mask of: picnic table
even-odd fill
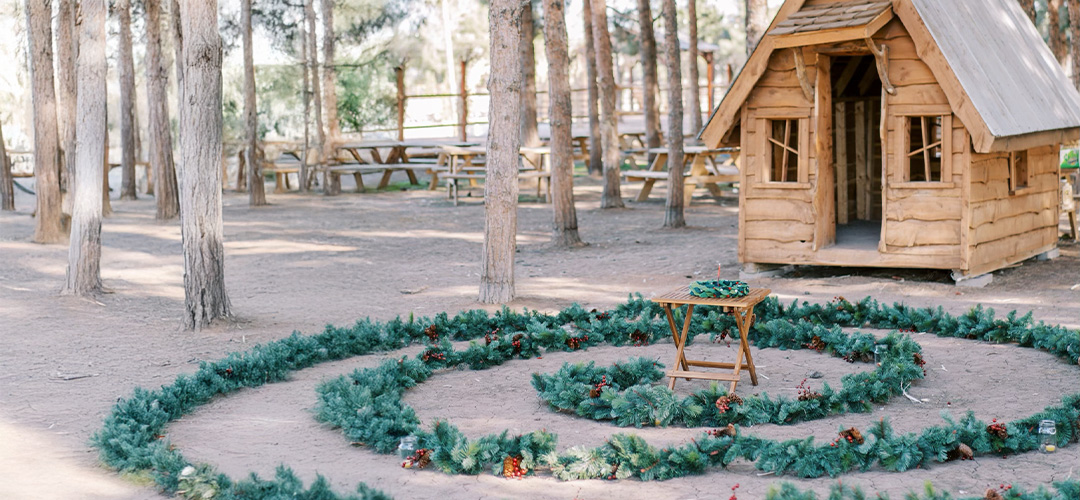
[[[739,171],[735,164],[739,150],[735,148],[724,148],[712,149],[702,146],[684,146],[684,168],[686,183],[690,187],[684,191],[684,202],[688,206],[697,187],[705,187],[714,197],[722,194],[718,184],[739,182]],[[645,152],[655,156],[648,169],[629,170],[621,173],[629,181],[643,180],[644,184],[636,199],[638,203],[647,200],[656,181],[668,178],[667,162],[670,152],[668,148],[646,148]],[[719,156],[728,156],[723,162],[716,161]],[[685,168],[687,164],[691,165],[689,169]]]
[[[575,161],[579,160],[583,161],[587,170],[591,164],[590,157],[589,141],[591,137],[590,131],[586,128],[577,128],[572,130],[571,140],[575,147],[574,153],[572,157]],[[550,145],[550,134],[546,133],[539,136],[546,145]]]
[[[757,385],[756,369],[749,348],[747,337],[749,329],[754,319],[753,307],[771,294],[770,289],[751,288],[746,296],[735,298],[702,298],[691,295],[687,287],[683,286],[652,299],[664,309],[676,348],[676,356],[672,370],[668,372],[669,382],[669,389],[673,389],[677,378],[694,379],[702,379],[731,382],[728,394],[733,394],[741,377],[740,372],[744,367],[749,371],[752,384]],[[734,315],[739,334],[739,346],[734,363],[686,359],[684,351],[695,305],[702,305],[720,307]],[[687,306],[681,335],[674,318],[673,309],[683,305]],[[692,367],[734,370],[730,373],[720,373],[691,370]],[[746,361],[744,366],[743,359],[745,355]]]
[[[439,143],[429,140],[388,141],[365,141],[343,142],[335,146],[334,164],[327,167],[331,176],[338,176],[344,173],[352,173],[359,193],[364,189],[362,173],[383,172],[377,188],[382,189],[388,187],[393,171],[405,171],[412,186],[419,184],[415,170],[429,170],[431,166],[430,162],[413,160],[408,153],[408,148],[437,148]],[[346,153],[349,157],[343,158]]]
[[[471,186],[479,185],[477,181],[486,177],[486,162],[479,159],[486,156],[487,148],[479,146],[466,146],[442,145],[443,153],[440,157],[438,166],[432,170],[431,188],[435,189],[440,175],[447,183],[448,197],[453,199],[456,207],[459,200],[459,180],[468,180]],[[537,196],[545,201],[549,200],[550,182],[550,172],[546,165],[550,163],[543,158],[550,158],[550,147],[543,146],[539,147],[522,147],[519,152],[523,157],[523,165],[518,172],[518,179],[537,179]],[[537,156],[541,158],[534,163],[528,156]],[[543,189],[546,182],[547,190]]]

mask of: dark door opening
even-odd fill
[[[873,56],[868,55],[834,57],[831,69],[834,107],[833,124],[834,129],[833,154],[835,170],[836,246],[877,249],[879,240],[882,214],[882,157],[880,133],[882,88]]]

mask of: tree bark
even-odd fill
[[[130,0],[117,0],[115,6],[119,21],[119,63],[121,136],[121,165],[122,179],[120,193],[120,200],[136,200],[135,163],[136,159],[135,150],[136,133],[134,120],[136,99],[135,95],[134,68],[131,33],[131,9]]]
[[[593,36],[597,54],[597,66],[602,114],[601,121],[601,140],[603,152],[603,166],[604,184],[601,200],[601,208],[624,208],[620,190],[620,149],[618,141],[616,98],[616,88],[614,79],[611,42],[607,26],[606,4],[604,0],[588,0],[597,2],[592,7]]]
[[[520,65],[522,77],[520,132],[522,146],[536,147],[541,144],[538,129],[535,48],[534,44],[535,34],[534,17],[531,0],[525,0],[521,12],[520,34],[521,38],[520,47],[521,61]],[[535,155],[528,155],[530,161],[535,163],[539,161],[539,157]]]
[[[62,221],[59,175],[59,152],[56,101],[54,84],[51,21],[51,0],[26,0],[28,31],[31,84],[34,124],[34,165],[36,200],[36,221],[33,241],[40,243],[58,243],[64,241],[65,233]]]
[[[1023,11],[1027,14],[1030,19],[1032,23],[1037,25],[1037,20],[1035,4],[1035,0],[1018,0],[1021,7]]]
[[[1062,4],[1062,0],[1048,0],[1047,12],[1048,16],[1048,26],[1049,44],[1052,52],[1058,61],[1063,64],[1067,56],[1067,49],[1060,23],[1060,9]]]
[[[1071,57],[1072,75],[1072,79],[1075,87],[1080,91],[1080,0],[1067,0],[1069,19],[1069,26],[1071,42],[1069,49]]]
[[[162,221],[176,218],[179,214],[179,204],[177,180],[173,154],[173,146],[169,120],[167,85],[168,68],[164,65],[161,38],[161,0],[145,0],[146,30],[146,71],[148,104],[150,155],[149,160],[151,167],[156,208],[156,219]]]
[[[330,177],[329,172],[322,168],[324,164],[323,151],[325,143],[325,136],[322,117],[322,99],[319,75],[318,50],[316,26],[316,17],[313,5],[313,0],[306,0],[305,13],[307,19],[308,35],[309,67],[313,100],[313,107],[316,143],[313,148],[316,154],[315,163],[316,168],[323,171],[324,177],[323,182],[324,194],[338,194],[330,191],[327,181]]]
[[[485,223],[481,281],[478,300],[484,303],[507,303],[515,297],[514,276],[516,245],[518,185],[517,178],[520,143],[519,123],[521,110],[520,29],[521,2],[517,0],[492,0],[489,11],[491,72],[488,83],[489,95],[489,132],[487,142],[488,163],[485,184]]]
[[[659,107],[659,94],[657,64],[657,49],[651,9],[651,0],[637,0],[641,39],[641,47],[640,54],[643,72],[643,96],[642,101],[645,126],[645,139],[647,148],[659,148],[661,143],[661,129]],[[653,155],[648,155],[650,159]]]
[[[241,28],[243,40],[244,74],[244,107],[246,135],[245,140],[245,148],[246,162],[250,178],[248,184],[249,206],[261,206],[267,204],[265,193],[265,184],[258,155],[256,94],[255,89],[255,78],[253,64],[252,29],[251,16],[252,0],[241,0]]]
[[[764,35],[769,23],[767,0],[745,0],[745,18],[744,16],[746,39],[746,54],[749,56],[760,41]]]
[[[664,227],[677,228],[686,226],[684,215],[684,194],[685,182],[683,172],[683,118],[680,46],[678,38],[677,15],[675,0],[663,0],[663,16],[665,20],[665,47],[668,76],[668,102],[669,109],[667,143],[669,152],[667,161],[669,174]]]
[[[60,0],[56,22],[56,45],[58,88],[58,107],[59,137],[63,165],[61,171],[61,189],[64,193],[62,203],[62,212],[70,216],[72,210],[76,147],[76,134],[75,130],[76,114],[76,60],[78,48],[78,40],[75,33],[76,11],[76,0]]]
[[[324,36],[323,41],[323,69],[322,78],[323,102],[325,110],[326,126],[327,133],[325,138],[323,158],[329,161],[336,155],[335,146],[340,136],[340,129],[337,112],[336,76],[335,59],[335,38],[333,10],[335,0],[320,0]],[[339,176],[333,176],[325,180],[325,185],[328,193],[339,194],[341,189]]]
[[[6,147],[3,136],[2,127],[2,120],[0,120],[0,210],[5,211],[14,211],[14,187],[12,174],[10,160],[6,153]]]
[[[62,293],[67,295],[90,296],[98,294],[102,287],[100,272],[101,246],[101,233],[103,200],[98,191],[102,170],[108,168],[104,162],[106,142],[106,65],[105,34],[106,0],[85,0],[80,3],[80,48],[77,65],[77,92],[78,96],[76,134],[81,140],[76,152],[76,177],[66,280]]]
[[[311,102],[309,73],[310,65],[308,50],[308,39],[306,25],[307,12],[305,7],[305,18],[299,30],[299,34],[301,49],[303,116],[303,149],[301,153],[301,161],[298,174],[298,188],[301,193],[308,191],[310,174],[308,166],[310,139],[310,126]]]
[[[574,247],[583,245],[579,234],[573,190],[572,106],[569,73],[568,37],[565,20],[565,2],[561,0],[544,0],[544,13],[545,48],[548,64],[550,143],[552,207],[554,212],[552,242],[557,247]]]
[[[181,230],[184,254],[185,313],[182,322],[184,329],[198,330],[231,315],[224,279],[224,261],[220,163],[222,150],[222,44],[218,29],[216,0],[183,0],[181,4],[184,68],[180,138],[182,164],[180,186]]]
[[[174,58],[178,98],[183,95],[184,69],[183,53],[184,35],[180,15],[180,7],[179,0],[171,0],[170,13],[171,32],[173,37]],[[178,122],[183,122],[183,112],[184,106],[178,106],[177,112],[178,116]]]
[[[696,0],[688,0],[688,16],[687,20],[688,26],[689,49],[688,53],[689,67],[689,95],[687,100],[690,116],[689,126],[692,133],[696,134],[702,130],[702,117],[700,101],[699,75],[699,60],[696,5]]]
[[[107,129],[104,138],[104,154],[100,157],[104,168],[100,177],[101,182],[100,184],[102,200],[102,216],[105,217],[111,216],[113,212],[111,207],[110,196],[109,174],[111,170],[109,158],[110,139]],[[107,100],[106,107],[107,109]]]
[[[591,175],[598,176],[602,173],[602,142],[600,132],[600,122],[598,105],[599,101],[599,93],[597,79],[596,56],[592,25],[592,14],[589,0],[583,0],[583,18],[586,54],[586,64],[587,109],[590,135],[589,140],[589,153],[590,153],[588,170]]]

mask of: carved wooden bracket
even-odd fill
[[[791,49],[793,53],[795,63],[796,73],[805,98],[809,101],[813,101],[814,97],[814,89],[807,76],[805,62],[803,56],[801,47],[795,47]]]
[[[876,65],[883,88],[889,95],[896,95],[896,89],[891,83],[888,77],[888,47],[883,44],[879,48],[873,40],[874,39],[868,37],[865,40],[868,47],[874,56],[876,61]]]

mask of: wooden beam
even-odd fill
[[[841,102],[834,105],[835,135],[836,195],[836,206],[837,224],[848,224],[848,172],[846,104]]]
[[[865,40],[869,49],[874,56],[878,74],[882,84],[882,88],[890,95],[896,95],[896,88],[891,84],[888,74],[888,58],[889,50],[887,45],[883,45],[879,48],[871,37],[867,37]]]
[[[867,101],[859,101],[854,104],[855,141],[856,219],[869,219],[866,198],[866,185],[869,181],[867,177],[867,164],[869,160],[867,156],[867,144],[869,135],[866,129],[867,119],[866,115]]]
[[[860,64],[861,60],[859,57],[851,57],[839,77],[835,86],[834,95],[841,95],[846,89],[848,85],[854,76]]]
[[[831,73],[831,57],[819,55],[816,64],[817,68],[815,90],[813,120],[815,136],[815,148],[817,168],[815,197],[813,203],[817,217],[812,248],[816,250],[835,243],[836,225],[836,212],[834,179],[836,174],[832,160],[833,152],[833,115]]]
[[[794,57],[797,78],[798,78],[803,94],[807,101],[814,101],[815,90],[813,85],[810,82],[807,76],[805,63],[801,46],[795,48],[791,49]]]
[[[783,48],[835,43],[866,38],[871,36],[887,24],[894,16],[892,8],[888,8],[867,24],[855,26],[781,35],[776,36],[776,48]]]
[[[999,152],[1023,150],[1050,145],[1074,142],[1080,139],[1080,129],[1072,128],[1038,132],[1007,137],[996,137],[990,144],[988,152]]]

